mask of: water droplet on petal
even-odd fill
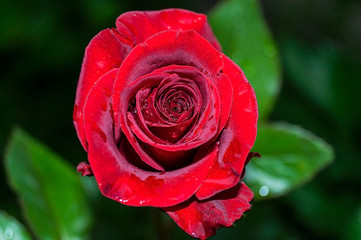
[[[264,196],[263,197],[268,195],[269,193],[269,188],[266,186],[262,186],[259,190],[259,192],[260,196]]]

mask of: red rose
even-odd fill
[[[179,226],[190,235],[203,239],[215,233],[215,229],[224,226],[231,226],[249,207],[253,194],[245,184],[240,182],[248,154],[255,140],[258,114],[254,91],[240,68],[221,52],[220,46],[212,32],[205,15],[179,9],[168,9],[163,11],[135,12],[127,12],[118,17],[115,28],[103,30],[93,38],[86,49],[76,95],[74,114],[74,122],[80,141],[87,152],[91,168],[85,168],[89,172],[93,172],[103,195],[126,205],[137,206],[152,206],[161,208],[170,215]]]

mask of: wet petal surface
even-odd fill
[[[172,207],[163,209],[182,229],[190,235],[197,238],[204,239],[208,238],[210,236],[215,234],[217,229],[224,226],[228,227],[232,226],[235,221],[242,217],[243,213],[248,210],[251,206],[249,203],[253,197],[252,191],[243,183],[239,183],[239,184],[225,191],[220,193],[209,199],[202,201],[199,200],[194,197],[187,201],[179,205]]]

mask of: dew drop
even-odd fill
[[[263,197],[268,195],[269,193],[269,188],[266,186],[262,186],[259,190],[259,192],[260,196],[264,196]]]
[[[179,135],[175,132],[174,131],[171,135],[172,138],[177,138],[178,136]]]
[[[216,144],[216,146],[219,146],[220,145],[220,141],[217,141]]]
[[[5,239],[13,239],[14,235],[13,230],[11,227],[6,227],[5,232],[4,230],[4,235]]]
[[[191,235],[196,238],[198,238],[198,234],[197,236],[196,233],[192,232]]]
[[[210,130],[213,132],[216,130],[216,126],[212,126]]]

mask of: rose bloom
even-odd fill
[[[116,28],[106,29],[95,36],[86,48],[77,89],[73,119],[78,136],[88,155],[90,166],[83,163],[77,167],[85,176],[93,173],[103,195],[123,204],[133,206],[151,206],[161,208],[186,232],[195,237],[204,239],[214,234],[216,229],[223,226],[230,226],[249,208],[253,193],[242,181],[245,165],[251,156],[249,152],[255,142],[258,113],[255,93],[241,69],[224,54],[204,15],[180,9],[169,9],[161,11],[129,12],[120,15],[116,21]]]

